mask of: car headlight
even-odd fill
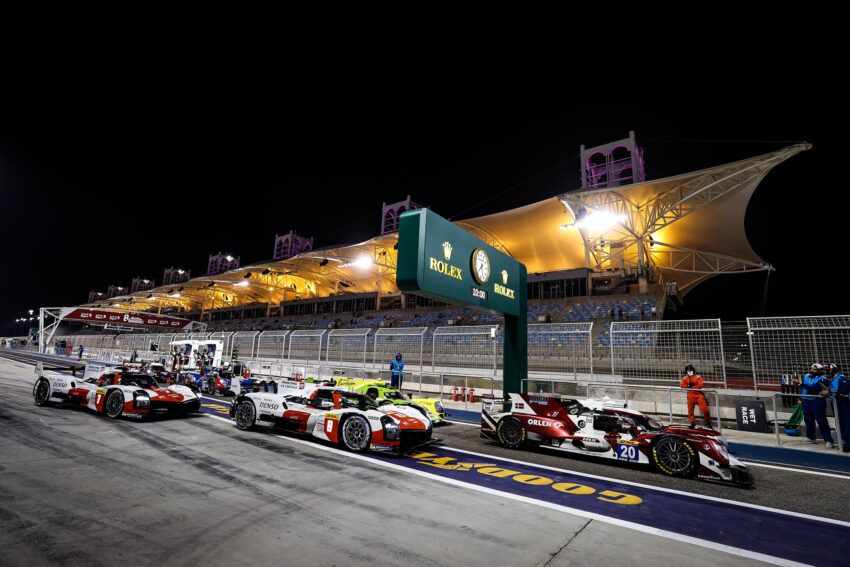
[[[133,393],[133,407],[136,409],[149,409],[151,402],[150,397],[147,392],[141,391],[137,391]]]
[[[729,453],[725,445],[711,440],[711,444],[717,452],[721,454],[728,462],[729,459]]]
[[[388,416],[384,416],[381,418],[381,422],[383,429],[384,435],[384,439],[390,441],[394,441],[400,439],[400,429],[396,423]]]
[[[435,404],[435,408],[438,413],[444,413],[444,408],[441,402],[439,401],[438,400]]]

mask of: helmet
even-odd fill
[[[397,357],[395,358],[400,358],[402,357],[402,353],[401,352],[397,352],[395,356]]]
[[[822,364],[814,363],[811,365],[811,369],[816,370],[822,370],[823,368]]]
[[[695,373],[695,367],[691,364],[689,364],[685,366],[685,372],[692,371]]]

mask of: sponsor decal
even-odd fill
[[[442,244],[444,255],[445,260],[448,261],[451,259],[452,250],[452,246],[450,242],[447,241]]]
[[[602,441],[596,438],[590,437],[581,438],[583,443],[597,444],[602,443]]]
[[[327,413],[325,416],[327,420],[339,420],[339,415],[330,413]]]
[[[530,425],[545,427],[547,427],[555,425],[556,424],[552,422],[547,420],[535,419],[528,419],[527,423]]]
[[[627,505],[638,505],[644,501],[639,497],[629,494],[605,490],[597,492],[593,487],[571,482],[555,482],[553,478],[531,474],[523,474],[519,471],[503,468],[493,463],[481,462],[460,462],[452,457],[440,457],[436,454],[423,452],[411,452],[406,455],[417,461],[417,463],[445,470],[450,470],[484,475],[497,478],[508,478],[519,483],[538,486],[548,486],[553,490],[563,493],[580,496],[594,496],[596,499],[614,504]]]
[[[279,408],[279,404],[270,402],[261,401],[258,406],[262,409],[274,410],[278,410]]]
[[[515,409],[524,409],[524,407],[525,407],[523,403],[519,403],[519,402],[515,404]]]
[[[618,440],[618,444],[625,445],[631,445],[638,446],[640,443],[638,441],[626,440]]]
[[[380,418],[378,416],[374,416],[370,415],[369,414],[368,419],[376,421],[379,421]]]
[[[458,280],[462,280],[462,269],[431,257],[429,257],[429,269]]]
[[[502,284],[506,286],[508,282],[508,274],[507,270],[503,269],[501,272],[502,278]]]
[[[69,385],[68,383],[60,380],[57,380],[53,382],[53,387],[56,388],[62,388],[66,389],[70,386]]]
[[[528,400],[530,403],[547,405],[549,402],[549,398],[544,396],[528,396]]]

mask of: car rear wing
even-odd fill
[[[83,377],[83,381],[84,381],[90,378],[99,378],[103,374],[104,374],[109,367],[105,365],[99,365],[95,364],[87,363],[85,367],[85,372]]]

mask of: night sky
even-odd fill
[[[31,308],[83,304],[90,289],[105,291],[110,284],[128,285],[135,275],[161,280],[164,267],[180,265],[202,276],[209,254],[221,251],[241,256],[242,265],[271,258],[274,236],[292,230],[315,239],[314,248],[363,241],[379,233],[381,203],[401,201],[408,195],[447,218],[460,219],[496,212],[548,198],[579,187],[579,145],[593,146],[626,137],[632,129],[645,152],[648,178],[655,179],[753,156],[805,140],[815,146],[774,169],[759,186],[747,211],[747,231],[753,248],[778,270],[771,275],[766,315],[847,313],[838,233],[843,237],[847,188],[840,95],[814,91],[795,83],[741,87],[720,81],[716,87],[683,88],[681,84],[647,84],[625,91],[591,93],[574,85],[476,86],[450,84],[373,86],[292,84],[272,92],[200,91],[123,83],[95,89],[85,86],[18,96],[5,94],[0,107],[0,208],[2,215],[0,335],[15,334],[15,320]],[[720,276],[694,289],[677,317],[739,320],[759,313],[766,276]]]

